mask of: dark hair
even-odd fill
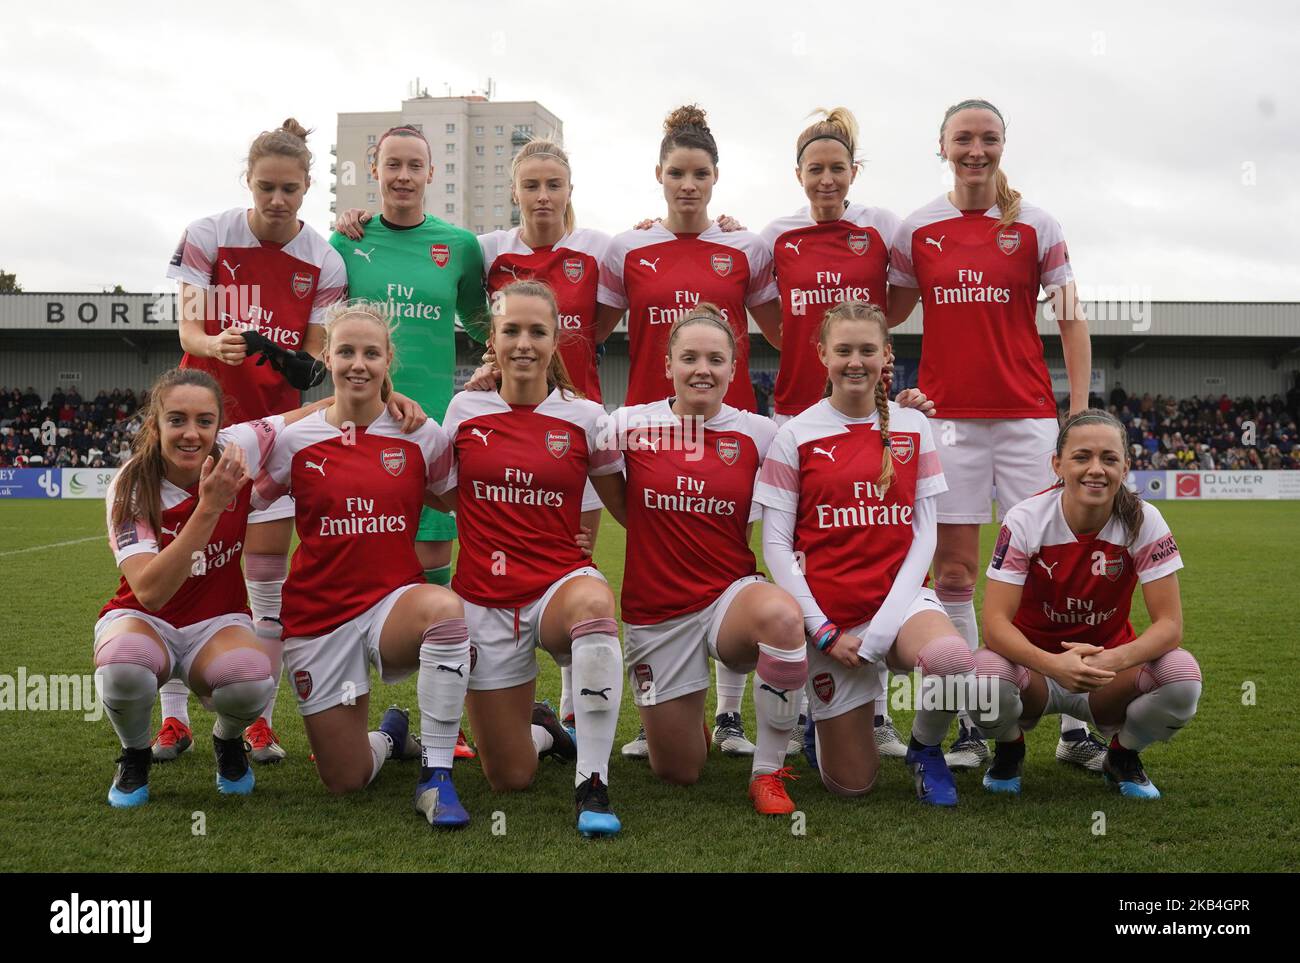
[[[713,164],[717,165],[719,157],[716,142],[706,122],[705,112],[698,105],[692,104],[679,107],[670,113],[664,122],[665,133],[661,143],[659,158],[661,164],[673,149],[679,147],[705,150],[709,155]]]
[[[223,423],[225,414],[223,393],[217,381],[205,370],[189,368],[173,368],[163,373],[154,384],[140,413],[141,425],[132,442],[132,456],[120,470],[116,480],[115,497],[111,515],[112,527],[116,529],[138,518],[146,519],[154,532],[161,532],[161,484],[166,472],[166,464],[162,454],[159,420],[163,411],[163,396],[175,387],[194,386],[210,390],[216,400],[218,425]],[[219,457],[221,447],[215,443],[210,453],[214,458]]]
[[[1121,440],[1120,449],[1127,465],[1130,460],[1126,430],[1120,421],[1108,412],[1098,409],[1087,409],[1068,417],[1059,430],[1055,452],[1058,459],[1063,456],[1069,432],[1076,426],[1098,424],[1110,427],[1117,431]],[[1143,503],[1140,497],[1121,484],[1114,501],[1113,512],[1119,518],[1127,536],[1127,545],[1131,547],[1141,529],[1143,518]],[[1059,479],[1054,488],[1064,488],[1064,479]]]
[[[390,136],[417,138],[424,142],[431,162],[432,156],[432,148],[422,130],[412,124],[405,124],[392,127],[385,131],[379,138],[373,149],[373,154],[370,159],[372,164],[377,164],[380,150],[384,140]]]

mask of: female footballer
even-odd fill
[[[800,609],[788,593],[759,576],[748,532],[760,511],[752,499],[757,470],[777,429],[770,420],[723,403],[736,370],[735,333],[712,304],[698,305],[672,325],[667,341],[666,369],[673,384],[673,397],[618,409],[611,417],[613,437],[625,457],[627,550],[622,593],[626,666],[648,745],[650,767],[663,780],[686,786],[699,780],[709,743],[700,737],[711,658],[741,676],[756,670],[755,702],[758,730],[748,796],[759,814],[787,814],[796,810],[781,780],[789,775],[784,763],[808,670]]]
[[[245,178],[254,203],[196,220],[187,227],[166,274],[179,282],[179,336],[184,353],[180,367],[206,371],[217,380],[228,402],[227,425],[295,410],[300,404],[300,388],[248,350],[243,332],[255,332],[277,347],[317,357],[323,341],[323,311],[345,294],[346,279],[342,261],[321,235],[296,217],[309,187],[312,155],[305,142],[309,132],[291,117],[277,129],[260,134],[249,148]],[[244,555],[247,593],[259,631],[278,642],[280,606],[292,530],[293,504],[287,499],[251,515]],[[162,691],[162,726],[153,743],[155,760],[173,760],[193,743],[184,681],[173,679]],[[274,688],[266,705],[245,734],[255,761],[274,764],[285,756],[271,725],[275,696]]]
[[[1019,794],[1025,747],[1023,735],[1045,714],[1066,713],[1094,724],[1110,740],[1101,768],[1107,781],[1126,796],[1153,800],[1161,795],[1144,772],[1139,753],[1155,741],[1167,741],[1194,718],[1203,683],[1197,660],[1181,646],[1183,624],[1177,571],[1184,566],[1176,542],[1158,510],[1124,488],[1129,463],[1126,430],[1111,414],[1093,408],[1070,417],[1060,429],[1051,465],[1058,478],[1056,487],[1015,504],[1006,515],[990,565],[983,609],[986,647],[974,655],[981,690],[996,695],[976,718],[981,730],[996,740],[995,756],[983,783],[992,792]],[[1139,582],[1152,624],[1138,636],[1128,620],[1133,594]]]
[[[421,767],[414,804],[433,826],[455,828],[469,823],[450,776],[471,658],[462,604],[447,588],[427,583],[415,550],[416,529],[425,497],[452,472],[452,456],[440,428],[432,419],[408,435],[387,409],[395,351],[385,307],[355,300],[336,306],[326,324],[324,351],[336,393],[330,405],[284,431],[257,484],[257,504],[293,493],[299,539],[283,598],[284,655],[322,783],[334,795],[352,792],[368,786],[388,759],[414,756],[405,712],[394,707],[385,714],[379,731],[367,732],[369,671],[372,664],[386,683],[395,683],[418,671],[417,696],[421,720]]]
[[[816,753],[823,784],[834,793],[853,797],[869,792],[875,780],[879,759],[874,740],[874,704],[880,689],[879,663],[901,673],[921,668],[922,689],[906,757],[921,803],[953,807],[958,795],[939,743],[967,694],[974,666],[973,656],[944,613],[933,592],[924,585],[935,545],[935,497],[947,487],[926,417],[888,402],[881,376],[887,355],[888,328],[884,312],[864,302],[841,302],[825,312],[818,351],[829,376],[828,397],[780,427],[761,470],[755,499],[764,506],[764,554],[770,573],[801,605],[809,644],[810,708],[816,727]]]
[[[1057,407],[1037,328],[1037,301],[1040,287],[1052,298],[1049,315],[1057,320],[1069,383],[1071,413],[1087,408],[1091,362],[1088,328],[1077,301],[1065,239],[1059,223],[1047,211],[1022,201],[1000,167],[1007,131],[1000,111],[985,100],[967,100],[948,108],[940,128],[939,151],[953,171],[954,188],[910,215],[898,230],[890,256],[890,325],[904,322],[920,298],[926,322],[918,384],[935,401],[948,491],[938,498],[939,533],[934,566],[938,598],[973,652],[979,646],[973,594],[979,563],[979,525],[991,520],[990,501],[995,487],[1001,516],[1017,502],[1051,485],[1049,461],[1057,431]],[[1098,769],[1105,748],[1087,733],[1083,721],[1064,716],[1057,758]],[[986,744],[963,723],[949,760],[955,768],[973,768],[988,757]],[[981,374],[971,378],[972,364]]]
[[[521,280],[503,287],[493,305],[489,345],[502,372],[500,391],[465,391],[456,395],[448,409],[444,429],[454,455],[453,471],[439,489],[445,506],[457,513],[461,543],[452,587],[465,603],[465,617],[475,644],[470,653],[467,708],[486,777],[495,791],[523,790],[532,782],[539,755],[553,750],[576,756],[575,797],[578,830],[586,836],[612,835],[622,828],[608,801],[609,759],[622,693],[622,668],[613,597],[607,582],[575,542],[588,477],[607,504],[617,508],[623,483],[621,453],[598,444],[603,408],[580,397],[569,378],[558,350],[560,310],[547,284]],[[555,717],[534,723],[538,646],[573,669],[576,750]]]

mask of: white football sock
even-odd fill
[[[268,677],[257,681],[245,681],[233,682],[213,689],[211,697],[212,707],[217,716],[212,733],[219,738],[230,739],[241,737],[245,729],[255,721],[275,683]]]
[[[783,767],[790,738],[798,721],[799,694],[807,679],[807,665],[806,648],[786,650],[760,643],[754,697],[757,726],[756,746],[751,772],[753,776],[775,772]]]
[[[369,731],[367,735],[372,758],[372,772],[367,784],[374,781],[386,761],[390,756],[393,750],[392,740],[385,733],[378,731]]]
[[[1080,729],[1086,729],[1086,722],[1064,714],[1060,715],[1060,729],[1062,734]]]
[[[190,723],[188,705],[190,690],[184,681],[174,678],[165,683],[160,689],[161,697],[161,715],[164,720],[169,717],[177,719],[188,727]]]
[[[1194,717],[1202,688],[1202,681],[1189,679],[1165,683],[1133,700],[1127,707],[1124,722],[1118,734],[1119,743],[1126,749],[1139,752],[1155,741],[1167,741]]]
[[[96,670],[94,677],[100,701],[124,748],[142,749],[150,747],[150,722],[153,704],[158,687],[155,673],[145,666],[129,663],[111,663]]]
[[[747,675],[730,669],[719,661],[716,666],[717,714],[732,713],[739,713],[741,708],[746,685]]]
[[[421,716],[422,765],[427,768],[452,768],[455,745],[466,694],[470,669],[468,631],[464,619],[449,619],[431,625],[424,633],[420,651],[420,667],[417,682],[417,698]]]
[[[554,743],[554,737],[546,729],[541,726],[535,724],[531,726],[531,736],[535,749],[539,756],[553,747]]]
[[[574,714],[573,692],[572,667],[571,663],[560,667],[561,679],[560,711],[559,716],[562,722]]]
[[[609,761],[616,729],[623,690],[623,663],[614,619],[589,619],[574,625],[571,629],[575,724],[578,754],[575,777],[575,787],[598,772],[604,783],[609,784]]]

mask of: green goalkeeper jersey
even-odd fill
[[[416,400],[429,416],[441,422],[454,390],[455,356],[454,321],[458,314],[467,333],[481,341],[486,338],[487,310],[481,250],[476,236],[427,213],[422,224],[403,229],[375,216],[366,224],[364,237],[356,242],[335,231],[330,240],[346,264],[349,298],[363,298],[386,305],[396,327],[393,336],[396,358],[392,376],[396,390]]]

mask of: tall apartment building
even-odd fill
[[[533,136],[548,137],[562,144],[562,121],[536,102],[494,102],[482,95],[431,97],[426,94],[403,100],[399,111],[339,113],[336,144],[331,145],[332,213],[355,207],[378,210],[380,188],[370,173],[370,153],[385,129],[402,124],[418,125],[432,146],[434,178],[426,189],[424,211],[479,234],[518,225],[519,216],[510,199],[510,165],[515,152]]]

